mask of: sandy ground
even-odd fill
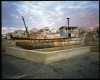
[[[89,52],[89,53],[78,56],[68,59],[54,63],[53,64],[45,65],[37,63],[22,59],[18,58],[5,54],[6,53],[4,49],[2,52],[2,78],[5,79],[57,79],[55,78],[60,79],[98,79],[100,78],[99,75],[99,52]]]

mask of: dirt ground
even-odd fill
[[[6,53],[4,48],[5,48],[3,44],[4,49],[3,47],[4,50],[2,50],[2,78],[5,79],[98,79],[100,78],[99,75],[99,52],[97,51],[91,52],[71,58],[61,61],[57,62],[47,65],[45,65],[37,63],[22,59],[15,57],[5,54]],[[11,47],[12,46],[14,46],[14,42],[12,41],[8,43],[12,43]],[[6,41],[5,44],[7,43],[8,44]]]

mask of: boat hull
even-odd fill
[[[68,38],[64,38],[50,39],[30,39],[26,38],[28,39],[21,38],[17,38],[15,39],[16,43],[16,46],[22,47],[22,48],[30,50],[35,49],[49,48],[52,47],[64,46],[68,44],[69,40]]]

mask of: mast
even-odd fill
[[[68,33],[69,35],[68,27],[69,29],[69,21],[70,17],[69,16],[66,18],[68,22],[67,30],[67,34],[68,36],[66,37],[70,38],[69,37]]]

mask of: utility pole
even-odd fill
[[[69,26],[69,21],[70,17],[69,16],[66,18],[68,22],[67,33],[68,34],[69,34],[68,30]],[[69,38],[69,35],[68,36]]]

